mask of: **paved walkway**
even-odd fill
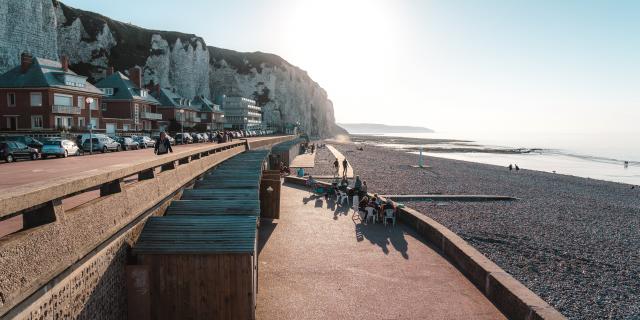
[[[300,155],[296,156],[293,160],[290,165],[291,168],[313,168],[315,165],[315,161],[316,153],[315,151],[312,153],[307,153]]]
[[[285,184],[282,189],[281,218],[272,224],[262,222],[260,230],[259,281],[257,319],[504,319],[503,315],[453,266],[418,238],[412,230],[400,224],[386,228],[380,224],[364,226],[358,218],[352,219],[352,213],[335,206],[335,202],[311,197],[308,192],[298,187]]]
[[[330,145],[326,145],[326,146],[329,150],[339,161],[340,166],[339,169],[339,173],[341,177],[343,172],[343,167],[342,162],[345,158],[345,156],[339,151],[334,147]],[[349,163],[347,166],[347,178],[352,178],[354,177],[353,168]]]

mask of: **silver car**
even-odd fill
[[[65,158],[70,155],[74,155],[78,156],[82,154],[83,150],[74,142],[70,140],[62,139],[54,139],[50,140],[44,140],[41,155],[43,159],[47,158],[49,156],[55,156],[59,158],[63,157]]]

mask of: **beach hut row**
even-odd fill
[[[290,166],[290,164],[296,156],[300,154],[300,144],[307,141],[302,138],[297,138],[292,140],[284,142],[272,147],[271,154],[269,158],[269,164],[270,168],[275,169],[279,169],[280,161],[286,166]]]
[[[165,216],[149,218],[133,250],[138,266],[148,267],[149,299],[149,319],[255,319],[257,284],[257,227],[260,217],[260,183],[269,151],[256,150],[245,152],[223,162],[196,182],[193,189],[185,189],[180,200],[174,200],[166,210]]]

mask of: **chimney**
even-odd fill
[[[30,67],[32,64],[33,59],[32,55],[26,52],[23,52],[21,55],[21,73],[25,73]]]
[[[60,58],[61,67],[65,72],[69,71],[69,58],[65,55],[61,55]]]
[[[142,72],[140,67],[139,66],[135,66],[135,67],[129,69],[129,77],[130,79],[137,88],[143,88],[142,85]]]
[[[110,68],[109,66],[106,70],[106,75],[107,77],[112,75],[114,72],[114,68],[110,66]]]

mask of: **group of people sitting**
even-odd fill
[[[384,213],[387,209],[393,209],[394,215],[396,211],[396,205],[388,198],[385,202],[376,194],[369,196],[368,189],[366,181],[361,180],[359,176],[356,177],[353,188],[349,188],[349,182],[345,175],[340,182],[336,177],[333,181],[331,187],[327,188],[320,187],[316,180],[310,175],[307,181],[308,187],[312,189],[314,193],[323,193],[326,201],[331,197],[338,197],[341,192],[346,194],[348,198],[347,202],[350,202],[354,210],[361,211],[365,213],[362,221],[366,221],[369,213],[366,209],[368,206],[374,208],[373,213],[376,217],[376,221],[383,221]]]

